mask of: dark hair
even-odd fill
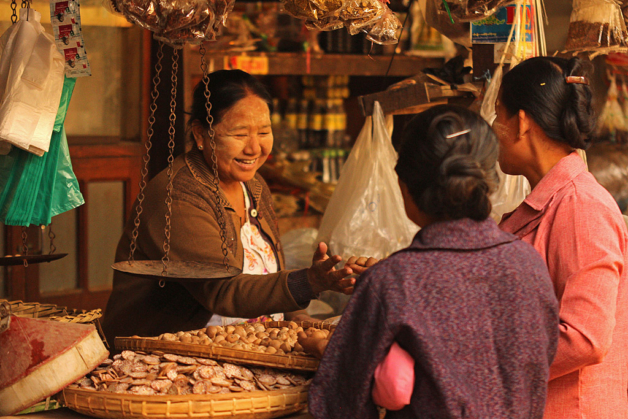
[[[252,75],[240,70],[218,70],[208,75],[209,79],[210,102],[212,106],[210,111],[213,118],[213,124],[219,123],[224,113],[240,100],[250,94],[256,95],[267,103],[272,113],[272,98],[262,83]],[[208,127],[207,120],[205,89],[205,84],[202,79],[194,89],[193,101],[189,123],[191,124],[196,121],[200,122],[204,127]]]
[[[546,135],[554,140],[568,144],[574,148],[586,149],[591,143],[596,121],[595,113],[591,103],[592,95],[590,87],[584,84],[566,83],[566,76],[589,76],[592,68],[591,63],[577,58],[568,59],[553,57],[535,57],[522,62],[504,75],[501,88],[501,100],[510,115],[515,115],[520,110],[525,110],[542,129]]]
[[[477,114],[461,106],[447,105],[440,105],[429,109],[413,118],[404,129],[397,165],[395,169],[401,181],[405,183],[414,202],[421,211],[430,216],[439,219],[454,219],[469,218],[479,221],[486,219],[491,211],[490,192],[496,187],[498,179],[495,167],[498,154],[498,140],[488,124]],[[454,135],[466,131],[470,132]]]

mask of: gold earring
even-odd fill
[[[204,149],[203,145],[199,145],[197,146],[199,150],[203,150]]]

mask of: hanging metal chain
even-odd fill
[[[220,230],[221,244],[221,248],[223,256],[223,262],[228,272],[230,268],[228,261],[228,255],[226,233],[226,224],[224,208],[221,200],[219,182],[219,177],[216,152],[215,132],[213,128],[213,117],[211,114],[212,105],[210,101],[211,93],[209,87],[209,81],[208,68],[205,55],[207,51],[202,43],[199,50],[201,57],[201,68],[203,75],[203,81],[205,85],[205,93],[206,120],[208,127],[208,134],[210,141],[213,176],[213,180],[216,196],[216,206],[218,214],[217,220]]]
[[[11,7],[12,11],[11,20],[12,24],[14,24],[16,23],[18,18],[17,15],[17,4],[16,0],[12,0],[11,3]]]
[[[140,220],[140,216],[143,211],[142,205],[145,197],[144,192],[147,182],[148,170],[150,158],[150,151],[152,147],[152,139],[154,132],[155,115],[157,108],[157,100],[159,96],[159,92],[158,87],[161,81],[160,76],[162,69],[163,50],[164,44],[160,41],[157,56],[157,62],[155,68],[155,74],[153,78],[153,89],[151,93],[152,101],[150,107],[150,115],[148,121],[147,139],[145,143],[146,152],[143,158],[144,165],[141,172],[142,177],[140,183],[140,190],[138,196],[138,203],[136,207],[136,215],[134,221],[134,228],[132,232],[132,236],[128,261],[130,265],[134,260],[134,256],[137,246],[137,239],[139,234]]]
[[[52,221],[49,225],[49,229],[48,232],[50,247],[49,254],[51,255],[55,253],[56,251],[56,247],[54,244],[54,239],[56,238],[56,234],[53,232],[52,227]]]
[[[30,7],[30,2],[27,0],[22,0],[21,3],[21,8],[25,8]]]
[[[28,236],[27,235],[27,227],[22,225],[21,230],[21,235],[23,248],[22,251],[23,256],[28,256],[29,250],[27,240]],[[26,259],[24,259],[24,268],[28,267],[28,263]]]
[[[178,63],[179,53],[179,49],[174,49],[172,59],[172,71],[171,80],[172,84],[171,91],[170,111],[169,139],[168,147],[169,149],[167,174],[168,174],[167,196],[165,202],[167,207],[165,231],[165,239],[163,247],[164,255],[162,258],[163,267],[162,276],[166,276],[168,267],[170,246],[170,238],[172,207],[173,171],[175,139],[176,105]],[[162,279],[160,286],[164,285]]]

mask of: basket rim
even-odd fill
[[[226,394],[200,394],[178,395],[163,395],[159,394],[153,395],[141,395],[126,393],[113,393],[106,391],[100,391],[65,387],[62,392],[65,398],[66,392],[70,394],[75,393],[79,395],[92,396],[100,396],[112,399],[121,399],[133,401],[144,402],[148,401],[155,402],[179,402],[198,401],[221,400],[246,399],[254,398],[258,397],[263,398],[274,395],[291,394],[296,394],[308,391],[310,384],[285,389],[271,390],[262,390],[238,392],[234,392]]]

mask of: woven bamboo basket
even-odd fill
[[[239,364],[277,368],[302,371],[317,371],[319,364],[319,360],[313,357],[287,354],[286,355],[261,353],[252,351],[228,348],[216,345],[204,345],[158,340],[154,338],[130,337],[117,337],[115,341],[116,350],[128,350],[150,352],[158,351],[180,355],[202,357]],[[303,328],[315,327],[321,329],[334,330],[335,326],[320,322],[295,322]],[[290,322],[269,321],[263,323],[267,328],[276,327],[287,327]]]
[[[300,386],[292,389],[248,392],[214,395],[153,395],[149,396],[126,394],[120,394],[80,389],[64,389],[61,398],[63,404],[73,410],[82,414],[104,419],[117,418],[216,418],[260,419],[275,418],[301,411],[306,407],[308,386]]]

